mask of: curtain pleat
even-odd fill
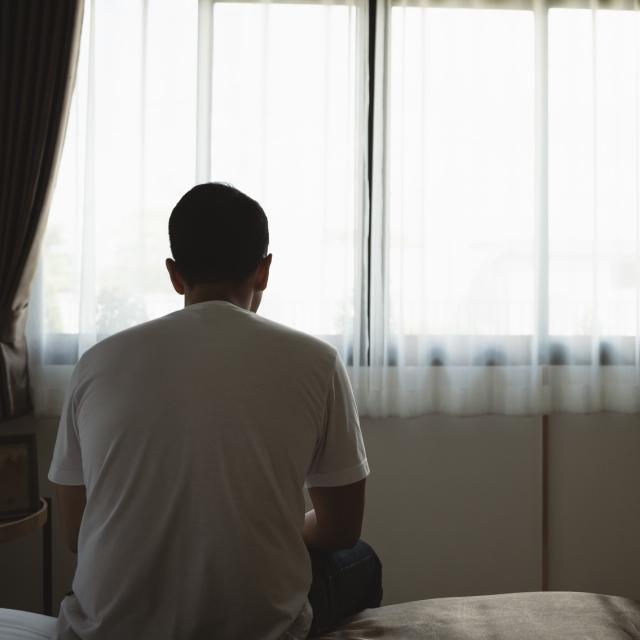
[[[46,223],[46,215],[65,129],[77,55],[82,12],[82,0],[59,0],[52,2],[2,0],[0,6],[0,421],[28,413],[30,406],[25,329],[28,300],[41,240]]]

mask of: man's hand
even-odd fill
[[[54,484],[56,491],[58,509],[63,537],[65,544],[73,553],[77,553],[78,536],[82,518],[86,504],[86,491],[85,486],[71,486]]]
[[[363,517],[366,479],[351,484],[335,487],[317,487],[309,489],[309,493],[314,509],[306,513],[303,531],[303,538],[308,548],[327,551],[333,551],[354,546],[360,537]]]

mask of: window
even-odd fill
[[[549,11],[549,213],[550,235],[549,324],[551,334],[561,336],[636,336],[638,325],[638,105],[637,60],[638,16],[629,11],[604,9],[597,12],[597,20],[590,9],[555,8]]]
[[[626,0],[586,4],[580,0],[466,0],[238,1],[136,2],[94,0],[88,4],[76,96],[45,245],[41,282],[45,362],[70,362],[102,336],[179,307],[161,264],[169,252],[165,226],[172,206],[190,185],[211,179],[231,182],[263,203],[270,221],[274,261],[262,314],[333,342],[348,364],[363,413],[411,415],[427,411],[528,413],[552,410],[640,410],[640,240],[639,15]]]
[[[42,259],[43,327],[48,362],[71,362],[99,338],[179,308],[181,301],[172,289],[162,263],[169,254],[167,224],[172,207],[191,185],[208,180],[228,181],[258,200],[268,213],[274,257],[271,282],[261,310],[264,315],[341,344],[352,341],[345,328],[355,315],[356,230],[363,218],[362,182],[364,141],[356,124],[365,115],[363,59],[356,46],[358,23],[357,4],[214,2],[108,2],[97,0],[87,4],[76,91]]]
[[[317,335],[336,336],[345,333],[346,319],[354,315],[355,226],[359,211],[356,180],[359,162],[355,126],[358,97],[356,90],[355,7],[350,5],[226,2],[213,4],[213,61],[211,175],[239,186],[260,200],[269,218],[274,258],[268,295],[264,297],[261,312],[271,318]]]
[[[379,258],[385,280],[377,309],[386,317],[388,341],[378,360],[400,365],[486,364],[632,364],[637,362],[638,292],[638,14],[626,3],[554,6],[543,2],[485,2],[471,6],[462,0],[454,4],[437,2],[392,2],[386,48],[389,53],[384,175],[388,183],[379,204],[389,252]]]
[[[534,237],[534,160],[535,156],[534,107],[534,23],[532,11],[427,7],[393,7],[391,12],[389,208],[390,260],[389,270],[390,330],[391,334],[436,336],[455,335],[495,336],[532,335],[535,321]]]

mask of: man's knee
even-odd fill
[[[360,547],[359,551],[365,558],[370,571],[370,578],[368,582],[369,590],[368,589],[367,608],[375,608],[380,606],[383,597],[382,576],[382,564],[380,559],[376,552],[368,543],[363,540],[359,540],[356,546]]]
[[[344,572],[344,586],[348,585],[351,590],[355,591],[360,590],[359,604],[358,608],[375,608],[380,606],[383,594],[382,581],[382,564],[375,550],[364,540],[359,540],[353,548],[345,551],[340,558],[336,558],[340,564],[345,562],[339,569],[340,573]]]
[[[382,565],[380,559],[369,544],[361,540],[352,548],[332,553],[324,553],[312,552],[313,582],[309,596],[314,612],[313,635],[333,629],[345,619],[367,608],[374,608],[380,606],[382,598]]]

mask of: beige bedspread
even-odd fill
[[[357,615],[339,630],[322,636],[322,640],[523,640],[640,640],[640,603],[620,597],[572,592],[545,592],[434,599],[393,605],[369,610]]]

